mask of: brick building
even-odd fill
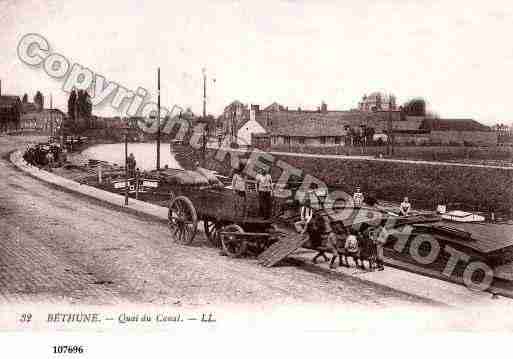
[[[385,111],[392,110],[397,110],[396,99],[394,95],[389,95],[378,92],[374,92],[369,95],[364,95],[361,100],[358,104],[358,110],[365,112]]]
[[[393,131],[415,131],[419,129],[422,119],[416,118],[402,118],[398,112],[383,112],[368,113],[360,111],[326,111],[328,112],[310,113],[304,112],[284,113],[273,117],[269,126],[270,146],[306,146],[317,147],[354,145],[360,143],[372,141],[375,134],[387,134],[391,124]]]
[[[21,108],[21,101],[18,96],[0,95],[0,132],[6,132],[16,130],[20,127]]]
[[[31,102],[22,102],[21,109],[22,113],[27,113],[38,112],[39,110],[36,104]]]
[[[245,144],[250,140],[252,145],[260,148],[309,146],[316,147],[355,145],[372,142],[378,138],[387,140],[390,135],[394,144],[403,145],[481,145],[492,146],[497,144],[497,134],[489,128],[472,119],[434,119],[423,116],[407,116],[399,109],[395,107],[395,100],[393,96],[387,97],[376,93],[368,98],[365,106],[374,102],[391,103],[393,109],[389,111],[387,106],[373,107],[371,111],[364,110],[337,111],[329,110],[325,102],[315,110],[291,110],[275,102],[261,110],[258,105],[247,106],[238,101],[234,101],[226,108],[220,119],[226,134],[231,134]]]
[[[492,131],[496,132],[498,144],[500,146],[509,146],[509,147],[513,146],[513,125],[509,126],[505,124],[497,124],[493,126],[492,127]]]
[[[221,132],[234,138],[236,137],[237,132],[242,126],[245,122],[249,121],[250,117],[250,111],[248,106],[237,100],[235,100],[224,108],[222,115],[218,119],[218,125],[221,129]]]
[[[61,110],[57,109],[45,109],[36,112],[22,113],[20,121],[20,129],[26,131],[37,131],[47,133],[51,135],[56,134],[59,129],[65,118],[65,114]]]

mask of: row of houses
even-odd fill
[[[4,132],[21,131],[34,131],[52,134],[56,133],[60,127],[65,117],[64,113],[57,109],[45,109],[42,104],[37,104],[26,101],[22,101],[19,96],[11,95],[2,95],[0,90],[0,133]]]
[[[2,96],[0,92],[0,133],[12,131],[17,130],[19,127],[20,119],[22,111],[21,99],[17,96],[3,95]]]
[[[20,130],[25,131],[35,131],[40,132],[47,133],[52,135],[56,133],[61,126],[66,116],[61,110],[57,109],[43,109],[39,111],[23,113],[21,114],[20,123]]]
[[[471,119],[443,119],[424,116],[407,116],[393,103],[383,109],[372,104],[368,97],[364,97],[365,102],[359,104],[359,109],[344,111],[329,111],[325,102],[315,110],[291,110],[275,102],[261,110],[258,105],[247,106],[237,100],[227,106],[219,119],[220,131],[231,136],[241,145],[251,145],[260,148],[291,146],[306,146],[317,147],[353,145],[363,143],[386,142],[389,136],[395,144],[405,144],[418,145],[427,144],[450,145],[475,145],[490,146],[497,145],[497,135],[491,128]],[[371,111],[365,110],[372,107]]]
[[[303,146],[318,147],[384,143],[390,138],[394,144],[405,144],[420,145],[424,144],[461,145],[467,144],[491,146],[503,143],[511,143],[513,139],[510,129],[503,126],[495,130],[472,119],[443,119],[424,116],[408,116],[398,107],[394,96],[374,93],[363,97],[356,109],[347,111],[329,110],[327,104],[322,103],[316,110],[292,109],[275,102],[262,109],[257,105],[247,105],[237,100],[225,107],[223,113],[217,120],[217,125],[208,127],[211,136],[218,134],[230,136],[241,145],[251,145],[261,148],[292,146]],[[0,131],[32,130],[55,134],[65,120],[66,115],[58,109],[44,109],[44,102],[39,106],[26,101],[20,101],[19,96],[8,96],[0,94]],[[88,120],[88,128],[94,129],[124,127],[126,119],[91,116]],[[183,114],[192,119],[198,119],[191,113]],[[211,118],[207,122],[211,123],[215,120]]]

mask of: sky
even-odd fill
[[[202,67],[207,71],[207,112],[217,115],[234,99],[263,107],[275,101],[291,108],[316,109],[323,100],[330,109],[347,110],[355,108],[363,95],[378,91],[395,94],[400,104],[414,97],[424,97],[431,110],[446,118],[473,118],[485,124],[512,123],[510,87],[513,75],[513,49],[510,38],[513,33],[513,6],[510,1],[448,1],[402,0],[376,1],[372,0],[346,1],[235,1],[221,0],[176,2],[172,1],[64,0],[0,0],[0,75],[3,93],[32,96],[40,89],[47,100],[51,92],[55,108],[66,109],[67,95],[62,89],[62,81],[50,78],[41,68],[33,68],[21,62],[16,51],[20,39],[27,33],[39,33],[48,40],[52,50],[132,90],[142,85],[156,99],[156,70],[161,67],[162,105],[188,107],[198,114],[202,112]],[[117,115],[116,111],[107,105],[93,110],[98,115]]]

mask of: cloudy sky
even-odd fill
[[[18,59],[16,52],[18,42],[26,33],[38,33],[47,38],[53,50],[134,91],[139,85],[155,92],[156,69],[160,66],[162,74],[162,103],[170,107],[175,103],[201,113],[201,69],[206,66],[208,75],[208,111],[217,115],[232,99],[264,105],[275,101],[290,107],[315,108],[324,100],[330,109],[354,109],[363,94],[378,90],[395,93],[400,102],[418,96],[426,98],[431,109],[445,117],[472,117],[485,123],[512,122],[510,87],[513,75],[513,47],[510,39],[513,32],[513,6],[510,1],[427,1],[423,0],[355,1],[236,1],[220,0],[175,2],[98,0],[0,0],[0,75],[3,93],[34,95],[38,88],[46,95],[52,92],[55,105],[65,110],[66,95],[62,90],[62,81],[53,80],[40,68],[30,68]],[[94,109],[97,114],[114,114],[111,108]]]

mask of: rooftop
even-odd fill
[[[348,112],[308,113],[277,113],[272,118],[272,123],[269,129],[273,134],[287,136],[311,137],[322,136],[342,136],[346,134],[345,126],[358,127],[363,125],[375,128],[377,131],[386,127],[386,118],[379,114],[356,111]],[[422,120],[418,118],[410,118],[405,121],[398,121],[394,119],[393,124],[393,128],[399,130],[418,130]]]
[[[0,97],[0,107],[11,107],[21,102],[18,96],[8,95],[3,95],[1,96]]]
[[[425,118],[421,125],[421,129],[433,130],[438,131],[482,131],[486,132],[491,131],[490,127],[483,125],[476,121],[472,119],[441,119]]]
[[[33,112],[37,111],[38,108],[37,107],[34,103],[29,102],[25,103],[22,102],[22,112],[26,113]]]

